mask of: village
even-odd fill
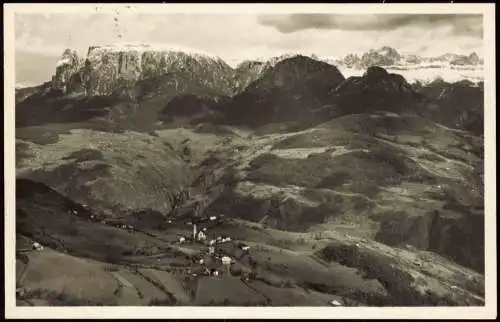
[[[216,277],[226,275],[231,276],[233,271],[232,268],[238,262],[247,261],[251,261],[250,246],[240,241],[236,241],[230,236],[224,234],[212,235],[210,229],[221,225],[229,220],[222,214],[218,216],[206,216],[196,217],[192,216],[191,219],[183,220],[176,218],[165,218],[165,224],[183,228],[184,233],[180,234],[176,234],[175,239],[171,241],[171,244],[190,248],[197,251],[196,255],[192,256],[190,265],[173,268],[173,272],[184,275],[184,280],[192,282],[203,276]],[[68,215],[78,217],[96,223],[106,225],[132,233],[140,230],[133,225],[128,223],[124,219],[109,218],[105,219],[92,213],[87,205],[81,205],[81,209],[72,208],[67,211]],[[238,274],[243,281],[248,282],[257,275],[253,271],[242,271],[240,268]],[[32,251],[41,252],[45,248],[38,242],[33,242],[31,250],[27,249],[23,250],[23,254]]]
[[[202,285],[206,289],[208,285],[227,285],[228,280],[239,281],[252,289],[253,282],[257,284],[263,281],[258,264],[252,257],[251,241],[247,243],[238,236],[226,233],[231,225],[232,219],[223,214],[213,215],[197,215],[201,212],[196,207],[194,212],[187,212],[180,216],[166,216],[162,218],[167,228],[158,231],[162,236],[155,235],[139,225],[139,221],[134,222],[130,217],[106,217],[94,214],[86,204],[70,206],[66,213],[72,218],[76,218],[99,225],[105,225],[114,229],[119,229],[129,234],[148,234],[157,237],[171,246],[157,252],[132,255],[110,263],[120,266],[124,269],[150,268],[167,271],[175,276],[182,282],[185,292],[194,298]],[[44,245],[40,242],[32,239],[30,244],[25,244],[24,248],[17,250],[19,259],[24,260],[28,266],[30,252],[35,252],[41,255],[45,253],[44,246],[48,248],[50,253],[51,245]],[[417,268],[431,267],[432,260],[422,255],[412,256],[400,254],[398,258]],[[350,240],[347,251],[356,257],[356,253],[366,248],[378,246],[370,245],[366,239],[352,239],[348,236]],[[345,299],[326,300],[324,304],[335,307],[352,305]],[[20,277],[19,285],[16,289],[16,293],[20,296],[26,291],[22,286],[23,277]],[[176,252],[181,254],[181,263],[168,262],[177,257]],[[405,252],[414,248],[410,245],[405,245],[398,252]],[[256,246],[254,257],[258,258],[259,248]],[[119,278],[123,278],[119,273],[111,272]],[[451,289],[458,289],[454,284]]]
[[[219,279],[239,279],[248,286],[254,281],[259,280],[259,269],[256,269],[255,262],[252,257],[251,246],[237,237],[224,233],[226,223],[232,221],[223,214],[206,216],[200,214],[199,207],[195,205],[195,211],[186,213],[180,216],[165,216],[163,219],[166,226],[162,240],[166,241],[176,249],[181,249],[188,254],[189,261],[181,265],[171,265],[160,263],[161,259],[155,255],[146,255],[147,262],[158,261],[158,265],[149,265],[142,262],[139,266],[160,267],[176,275],[183,281],[187,292],[193,292],[197,287],[199,278],[209,278],[215,281]],[[86,204],[71,206],[67,211],[68,215],[74,217],[97,224],[105,225],[133,234],[137,232],[144,233],[149,233],[133,224],[130,218],[125,217],[113,218],[95,215]],[[40,242],[34,241],[31,251],[42,252],[44,248]],[[334,306],[345,306],[338,300],[330,300],[327,305]],[[360,248],[360,244],[356,243],[355,247]]]

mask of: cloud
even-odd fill
[[[366,31],[371,30],[386,31],[407,26],[412,26],[424,29],[430,29],[438,27],[450,27],[450,34],[456,36],[469,36],[478,38],[482,38],[483,30],[482,15],[456,14],[366,14],[361,15],[347,14],[340,15],[332,14],[291,14],[289,15],[262,15],[258,17],[259,23],[264,26],[272,27],[283,33],[291,33],[307,29],[328,29],[332,30],[336,29],[346,31]]]

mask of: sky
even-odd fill
[[[66,48],[71,48],[84,57],[89,46],[122,43],[143,43],[152,45],[159,44],[181,50],[202,52],[222,58],[231,65],[246,59],[263,59],[287,53],[315,54],[320,57],[339,58],[351,53],[361,53],[388,45],[403,53],[412,53],[424,56],[435,56],[450,52],[462,54],[469,54],[474,51],[483,58],[482,38],[483,28],[482,15],[450,14],[356,14],[259,14],[249,13],[227,14],[193,13],[168,13],[154,14],[123,10],[113,13],[79,13],[36,14],[26,13],[15,15],[15,36],[16,82],[34,84],[49,80],[54,71],[57,60]]]

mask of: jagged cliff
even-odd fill
[[[384,46],[378,49],[372,49],[364,53],[360,56],[356,54],[349,54],[339,61],[338,63],[349,68],[364,69],[371,66],[387,66],[410,65],[417,65],[427,63],[439,63],[452,66],[455,65],[480,65],[484,63],[482,59],[474,52],[469,55],[463,55],[452,53],[448,53],[435,57],[423,57],[413,54],[401,54],[396,49],[386,46]]]
[[[230,94],[234,70],[221,59],[199,54],[188,54],[183,52],[141,45],[142,46],[90,46],[85,59],[80,59],[74,51],[66,50],[59,63],[52,81],[54,88],[60,89],[67,93],[94,95],[108,95],[123,87],[130,87],[140,80],[169,73],[182,73],[203,80],[203,84],[208,87],[214,87]]]

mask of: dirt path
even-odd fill
[[[265,222],[264,221],[268,219],[269,215],[264,215],[260,221],[257,223],[261,224]]]
[[[130,287],[133,288],[134,286],[127,280],[123,277],[119,275],[119,274],[115,272],[111,272],[111,273],[117,280],[120,284],[126,287]]]

